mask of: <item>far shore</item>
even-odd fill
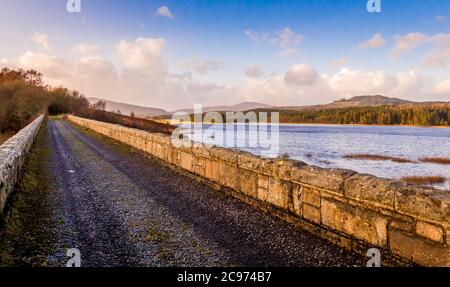
[[[434,126],[414,125],[389,125],[369,124],[335,124],[329,123],[331,124],[319,123],[280,123],[280,125],[309,125],[313,126],[317,125],[326,126],[367,126],[386,127],[401,127],[420,128],[441,128],[445,129],[450,128],[450,126]]]
[[[435,126],[413,125],[391,125],[369,124],[344,124],[322,123],[288,123],[280,122],[279,125],[283,125],[287,126],[291,125],[294,126],[298,125],[309,126],[356,126],[354,127],[360,126],[364,126],[371,127],[369,126],[380,127],[398,127],[421,128],[433,128],[446,129],[450,128],[450,126]],[[159,120],[151,119],[155,121],[176,125],[180,124],[182,123],[177,122],[173,122],[170,120]],[[228,123],[204,123],[202,124],[207,125],[226,124]],[[195,122],[190,121],[188,122],[184,122],[181,124],[195,124]],[[256,125],[259,123],[251,123],[251,125]],[[268,125],[272,125],[269,121]],[[240,123],[238,124],[242,124],[244,123]]]

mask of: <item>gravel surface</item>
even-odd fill
[[[81,252],[83,266],[272,266],[365,266],[366,258],[344,250],[312,234],[294,227],[278,219],[257,210],[236,199],[216,191],[209,185],[183,175],[154,159],[107,138],[64,121],[52,120],[48,125],[52,149],[51,172],[56,192],[54,197],[55,205],[54,216],[58,226],[58,240],[54,243],[58,251],[48,259],[55,265],[65,265],[66,248],[78,248]]]

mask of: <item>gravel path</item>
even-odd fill
[[[305,231],[299,230],[284,222],[261,212],[233,198],[213,190],[210,186],[183,175],[151,158],[114,141],[64,121],[52,120],[48,125],[52,150],[51,171],[55,190],[55,219],[58,223],[59,242],[55,242],[59,254],[49,259],[63,265],[66,248],[80,248],[83,266],[364,266],[365,258],[342,249]]]

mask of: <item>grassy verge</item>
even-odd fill
[[[133,128],[149,131],[149,132],[162,133],[169,135],[171,135],[173,130],[177,127],[168,124],[164,124],[153,120],[136,117],[122,115],[115,113],[104,111],[97,110],[85,116],[88,118],[95,120],[113,124],[117,124],[128,127]]]
[[[9,219],[0,239],[0,266],[48,266],[48,257],[52,252],[52,244],[56,235],[56,231],[54,223],[52,220],[52,209],[50,196],[51,190],[51,176],[49,171],[50,159],[50,147],[47,129],[47,125],[44,124],[28,157],[23,167],[18,185],[10,203],[11,208]]]
[[[351,155],[347,155],[343,157],[349,159],[364,160],[383,161],[391,161],[401,163],[415,163],[415,161],[403,158],[398,157],[384,156],[380,155],[364,154],[355,154]]]

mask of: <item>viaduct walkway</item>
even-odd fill
[[[24,172],[20,179],[15,203],[0,246],[0,265],[65,266],[68,259],[65,252],[70,248],[78,248],[81,252],[82,266],[292,266],[365,266],[367,258],[345,250],[327,241],[262,212],[232,197],[216,191],[210,185],[178,172],[158,160],[94,132],[62,120],[51,119],[43,126],[24,167]]]

